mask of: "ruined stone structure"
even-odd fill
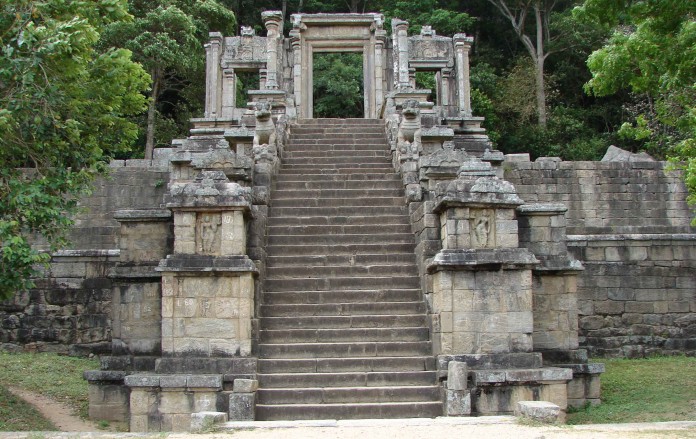
[[[99,238],[77,240],[76,249],[55,255],[52,271],[36,290],[4,305],[2,343],[102,353],[102,369],[85,373],[90,383],[90,416],[128,422],[132,431],[187,430],[205,423],[205,418],[239,420],[458,416],[514,413],[518,401],[549,401],[561,409],[599,401],[600,364],[589,363],[587,353],[637,355],[654,352],[696,352],[695,241],[679,177],[666,174],[661,163],[563,163],[549,158],[532,163],[495,151],[471,110],[468,55],[473,39],[461,33],[449,39],[424,26],[420,35],[408,37],[408,22],[393,18],[389,35],[380,14],[297,14],[286,34],[279,11],[263,12],[266,36],[257,36],[249,27],[233,38],[213,33],[206,48],[207,66],[205,116],[192,121],[190,136],[156,152],[155,161],[114,162],[112,179],[84,203],[92,210],[77,226]],[[315,52],[362,52],[364,67],[364,120],[312,119],[312,60]],[[259,72],[261,89],[249,91],[249,102],[235,102],[237,72]],[[431,91],[415,89],[416,71],[436,72],[435,102],[426,101]],[[137,194],[147,178],[148,196]]]

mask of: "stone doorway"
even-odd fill
[[[378,118],[384,101],[384,82],[385,72],[384,49],[386,42],[386,32],[383,28],[384,18],[382,14],[296,14],[292,16],[293,29],[290,33],[293,56],[293,80],[295,100],[299,117],[303,119],[314,118],[314,60],[316,54],[342,52],[363,53],[363,84],[364,106],[363,117],[368,118]]]
[[[315,53],[313,57],[313,116],[319,118],[362,118],[365,114],[365,96],[364,89],[365,59],[362,53],[352,52],[339,52],[335,53]]]

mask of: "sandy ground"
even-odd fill
[[[576,426],[521,425],[514,417],[453,418],[377,420],[228,423],[221,427],[226,430],[215,433],[200,434],[182,433],[119,433],[98,431],[96,424],[85,421],[72,415],[69,407],[41,395],[12,387],[12,392],[36,406],[42,414],[52,421],[63,432],[16,432],[0,433],[0,439],[25,439],[110,438],[121,439],[136,438],[159,439],[181,439],[193,436],[202,439],[318,439],[496,439],[605,439],[696,438],[696,422],[676,422],[633,424],[603,424]]]

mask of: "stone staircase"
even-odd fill
[[[442,406],[415,260],[414,243],[400,179],[392,167],[381,121],[360,119],[338,120],[314,119],[298,125],[293,130],[273,192],[268,222],[268,267],[261,307],[258,378],[259,382],[256,416],[259,420],[389,418],[442,416]]]

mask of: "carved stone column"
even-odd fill
[[[441,91],[439,96],[440,100],[439,104],[444,107],[450,105],[450,81],[452,70],[448,68],[440,70],[441,85],[440,89]]]
[[[295,104],[298,114],[302,114],[300,110],[302,107],[303,102],[302,97],[302,56],[300,35],[300,31],[297,29],[293,29],[290,33],[292,51],[293,53],[293,87],[295,99]]]
[[[465,117],[472,117],[470,87],[469,58],[469,53],[474,37],[470,37],[465,34],[460,33],[454,35],[453,40],[454,40],[455,52],[456,74],[459,109],[461,114]]]
[[[278,11],[266,11],[262,13],[262,18],[267,31],[267,78],[264,88],[275,90],[279,88],[278,79],[278,43],[282,34],[282,12]]]
[[[210,39],[208,44],[205,45],[206,53],[206,87],[205,118],[214,118],[219,116],[221,103],[220,95],[219,91],[221,79],[220,59],[223,42],[223,37],[221,33],[212,31],[209,35]]]
[[[383,75],[384,71],[384,46],[386,42],[386,31],[379,29],[375,33],[375,51],[374,55],[375,59],[375,99],[376,107],[375,105],[376,116],[377,118],[381,114],[381,110],[384,103],[384,79]]]
[[[222,118],[232,118],[236,107],[236,84],[237,78],[234,69],[228,68],[223,70],[222,97]]]
[[[394,43],[394,50],[393,54],[395,67],[395,88],[400,89],[410,88],[409,76],[408,49],[408,27],[409,23],[406,21],[394,18],[392,21],[392,31]]]

